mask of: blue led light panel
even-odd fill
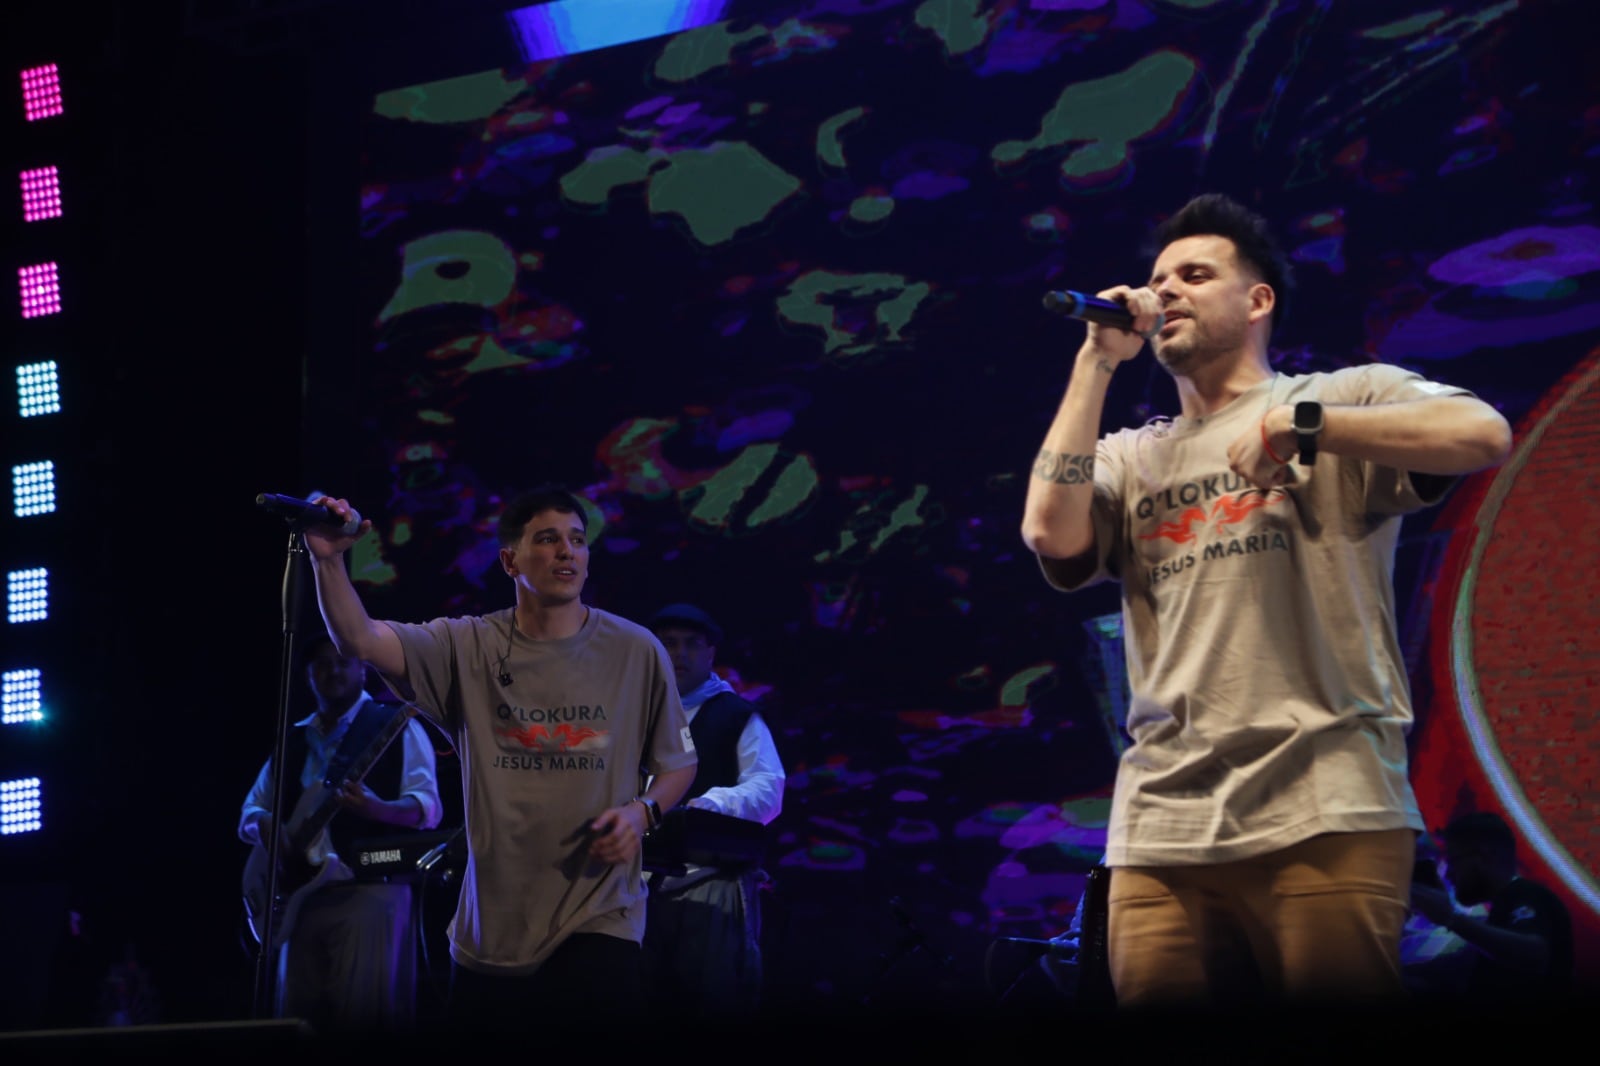
[[[25,668],[4,671],[0,676],[0,726],[28,722],[36,722],[43,719],[42,702],[42,682],[40,669]]]
[[[47,568],[40,567],[7,572],[7,618],[9,625],[43,620],[48,617],[48,573]]]
[[[15,517],[27,517],[54,512],[56,508],[56,488],[53,462],[46,460],[16,465],[12,469],[13,507]]]
[[[35,777],[0,781],[0,836],[39,831],[42,827],[42,791],[40,779]]]
[[[16,366],[18,412],[23,419],[61,412],[61,402],[57,364],[53,359]]]

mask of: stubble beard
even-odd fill
[[[1179,340],[1169,341],[1164,343],[1157,340],[1152,342],[1152,349],[1159,363],[1174,377],[1184,377],[1208,361],[1207,355],[1208,347],[1193,336]]]
[[[1245,331],[1241,330],[1232,338],[1215,336],[1201,330],[1198,322],[1190,318],[1189,336],[1168,341],[1152,340],[1152,349],[1158,361],[1174,377],[1190,377],[1203,368],[1218,361],[1245,343]]]

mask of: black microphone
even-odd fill
[[[256,506],[284,518],[297,528],[303,528],[314,525],[337,526],[342,534],[353,535],[359,532],[362,521],[361,517],[352,507],[350,520],[345,521],[331,508],[294,497],[280,494],[262,493],[256,497]]]
[[[1073,291],[1048,291],[1043,298],[1043,306],[1047,310],[1057,314],[1101,325],[1114,327],[1129,331],[1133,330],[1133,315],[1122,305],[1110,300]],[[1142,335],[1148,337],[1159,331],[1165,323],[1162,315],[1150,332]]]

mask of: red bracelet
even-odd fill
[[[1280,465],[1289,465],[1289,460],[1280,457],[1276,454],[1271,445],[1269,436],[1265,427],[1265,418],[1263,417],[1260,424],[1261,433],[1264,449],[1269,457],[1275,462]]]

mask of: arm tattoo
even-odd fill
[[[1041,480],[1061,484],[1092,484],[1094,475],[1094,454],[1066,455],[1041,449],[1034,470],[1034,476]]]

